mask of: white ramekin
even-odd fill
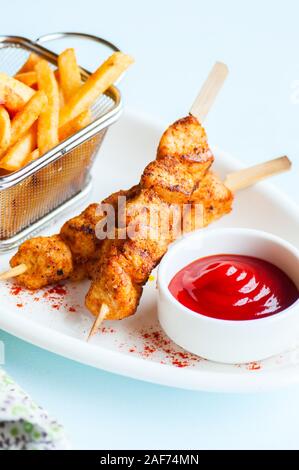
[[[295,283],[299,288],[299,250],[286,241],[269,233],[250,229],[224,228],[225,229],[200,230],[185,236],[171,246],[161,262],[158,273],[158,315],[161,326],[172,340],[185,349],[207,359],[224,363],[244,363],[260,360],[277,354],[296,346],[299,341],[299,300],[283,311],[268,317],[252,320],[238,321],[224,320],[212,318],[196,313],[179,303],[168,289],[169,283],[176,273],[191,262],[201,257],[216,254],[237,254],[253,256],[266,260],[276,265],[284,271]]]

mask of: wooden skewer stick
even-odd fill
[[[104,321],[107,316],[109,312],[109,308],[108,307],[104,302],[101,307],[100,311],[96,318],[94,322],[87,338],[87,341],[95,334],[99,328],[99,327],[103,321]]]
[[[27,267],[26,264],[21,264],[14,267],[0,274],[0,280],[7,280],[14,277],[18,276],[26,272],[27,271]]]
[[[291,168],[292,164],[290,160],[287,156],[283,156],[272,160],[267,161],[257,165],[247,168],[228,174],[224,182],[224,183],[231,191],[235,192],[248,187],[264,179],[289,170]]]
[[[216,62],[210,72],[200,91],[190,109],[190,114],[197,118],[201,122],[203,122],[211,108],[220,90],[221,89],[228,74],[228,68],[226,64],[220,62]]]

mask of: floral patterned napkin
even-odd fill
[[[48,414],[40,407],[36,405],[26,393],[0,368],[0,450],[56,450],[69,449],[69,443],[65,436],[62,426],[50,418]]]

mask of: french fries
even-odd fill
[[[34,53],[31,53],[26,61],[17,73],[18,74],[34,71],[35,67],[40,60],[41,62],[42,58],[40,56]]]
[[[60,109],[64,106],[65,102],[65,101],[62,89],[60,85],[60,82],[59,71],[57,68],[54,73],[55,77],[56,78],[59,90],[59,101]]]
[[[132,57],[121,52],[115,52],[95,71],[79,89],[69,100],[62,109],[60,115],[60,126],[62,126],[80,114],[91,106],[99,96],[107,90],[133,62]]]
[[[37,85],[37,75],[35,71],[29,71],[31,72],[26,72],[17,74],[14,78],[30,87],[33,87]]]
[[[45,60],[39,62],[36,66],[38,85],[39,90],[43,90],[47,96],[48,102],[41,114],[38,120],[38,134],[37,138],[39,151],[42,155],[59,143],[58,135],[59,115],[59,94],[58,85],[53,71]]]
[[[16,171],[41,156],[61,142],[85,127],[92,121],[91,107],[99,96],[107,90],[128,67],[134,61],[131,57],[120,52],[114,53],[83,83],[80,68],[77,63],[74,49],[70,48],[59,54],[57,62],[58,68],[54,70],[50,64],[35,53],[31,53],[27,60],[13,78],[0,71],[0,177],[12,171]]]
[[[72,120],[68,122],[63,126],[59,128],[59,140],[62,141],[74,134],[85,127],[91,122],[92,118],[91,112],[88,108],[88,110],[83,112]]]
[[[8,147],[10,143],[11,135],[11,125],[9,113],[7,111],[1,104],[0,106],[0,154],[4,152]]]
[[[26,159],[36,146],[36,129],[33,127],[14,145],[10,148],[6,154],[0,161],[0,168],[10,171],[15,171],[22,167],[25,163]]]
[[[59,80],[61,88],[64,97],[65,103],[78,91],[82,84],[81,75],[77,62],[74,49],[70,48],[71,49],[67,49],[58,56],[58,60]]]
[[[47,96],[44,91],[37,91],[29,101],[25,105],[19,113],[12,119],[11,124],[11,134],[10,145],[14,145],[18,141],[22,135],[26,133],[29,128],[30,128],[40,115],[42,111],[46,106],[48,101]]]
[[[40,154],[39,149],[36,149],[32,151],[26,159],[25,161],[25,165],[26,165],[31,162],[39,158]]]
[[[5,106],[8,111],[15,112],[19,111],[24,105],[34,94],[34,90],[23,83],[11,77],[4,73],[0,73],[0,102],[5,105]]]

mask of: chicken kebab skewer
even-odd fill
[[[186,203],[189,209],[189,224],[183,228],[188,231],[205,226],[230,211],[234,193],[209,171],[214,159],[208,146],[205,132],[199,121],[203,121],[227,75],[228,71],[225,65],[216,63],[190,110],[190,115],[178,121],[168,128],[162,137],[158,148],[157,159],[146,167],[141,177],[137,194],[126,205],[126,226],[117,229],[113,240],[106,238],[102,244],[99,258],[93,271],[92,282],[85,300],[86,307],[96,318],[88,336],[88,340],[97,330],[104,319],[123,319],[135,313],[139,303],[143,288],[151,273],[166,252],[170,243],[176,238],[177,228],[182,228],[183,223],[182,216]],[[230,174],[231,189],[245,187],[257,180],[264,178],[267,172],[271,174],[289,169],[291,164],[287,157],[282,157],[274,162],[241,172],[240,177]],[[151,206],[159,207],[159,217],[150,221],[143,214],[150,212]],[[184,207],[180,212],[179,220],[175,217],[172,208],[173,203]],[[203,210],[200,224],[198,224],[197,215],[193,208],[199,204]],[[169,230],[162,229],[161,217],[163,213],[162,219],[167,221]],[[128,232],[131,226],[139,228],[132,237]],[[126,237],[122,237],[125,230]]]
[[[0,276],[1,280],[17,277],[19,282],[30,289],[38,289],[52,283],[58,282],[69,278],[79,280],[92,275],[92,269],[99,255],[99,251],[102,241],[96,237],[95,228],[104,216],[99,214],[97,203],[89,205],[79,216],[73,218],[64,224],[59,234],[48,237],[37,237],[27,241],[20,246],[18,251],[11,261],[12,268]],[[204,130],[199,125],[195,126],[190,119],[188,127],[185,120],[185,126],[181,125],[183,121],[174,124],[167,130],[168,139],[162,139],[158,151],[158,159],[160,152],[171,155],[175,151],[176,139],[188,143],[188,149],[195,149],[199,153],[207,152],[207,144]],[[197,116],[199,120],[203,121],[212,105],[227,75],[227,67],[221,63],[216,63],[207,78],[191,108],[190,113]],[[240,177],[238,172],[233,174],[226,185],[234,189],[237,183],[242,186],[252,184],[260,178],[274,173],[283,171],[288,165],[287,159],[278,159],[259,166],[244,170]],[[111,204],[117,210],[118,196],[125,196],[127,200],[132,198],[138,190],[138,185],[127,191],[120,191],[113,194],[103,201],[104,204]],[[213,218],[209,196],[209,190],[206,194],[206,213]],[[209,180],[210,177],[205,179],[206,187]],[[202,190],[200,196],[202,200],[204,195]],[[187,147],[185,143],[185,152]]]
[[[109,204],[116,209],[115,219],[117,219],[117,200],[119,196],[126,197],[127,201],[133,198],[139,189],[138,185],[127,191],[119,191],[106,198],[100,205],[96,203],[90,205],[79,215],[71,219],[64,224],[59,234],[46,237],[36,237],[23,242],[10,262],[12,268],[0,275],[0,280],[5,280],[16,277],[19,283],[30,289],[38,289],[57,282],[68,279],[78,281],[92,276],[94,267],[99,255],[100,247],[103,241],[98,239],[96,235],[96,226],[106,217],[98,211],[102,204]],[[290,160],[286,157],[280,157],[227,175],[224,185],[233,192],[249,186],[264,178],[283,172],[290,168]],[[200,188],[194,194],[194,203],[199,202],[204,203],[203,226],[207,225],[218,218],[217,208],[223,197],[222,191],[224,187],[217,181],[217,177],[209,172]],[[211,187],[208,183],[213,183],[214,188],[217,184],[219,190],[213,202],[211,198]]]
[[[89,277],[95,260],[98,256],[101,241],[96,238],[95,227],[103,217],[98,215],[98,203],[90,205],[78,216],[65,223],[59,234],[48,237],[36,237],[23,243],[16,254],[11,260],[11,269],[0,275],[0,280],[18,277],[18,282],[30,289],[37,289],[56,282],[70,278],[79,280],[85,277]],[[190,110],[191,115],[197,115],[199,119],[203,121],[212,105],[228,74],[227,65],[216,61]],[[208,152],[208,147],[205,130],[199,125],[194,133],[195,125],[189,127],[188,135],[178,136],[189,141],[189,146],[193,146],[198,153]],[[136,192],[139,186],[135,186],[128,191],[120,191],[113,194],[101,203],[110,204],[117,209],[118,196],[124,196],[129,200]],[[169,127],[169,134],[177,135],[176,131],[177,123]],[[164,153],[168,151],[164,144],[159,146]],[[173,146],[176,142],[171,142],[170,154],[173,151]],[[183,127],[184,134],[187,130],[187,126]],[[157,157],[159,159],[159,150]]]
[[[106,240],[101,245],[101,249],[95,246],[94,229],[90,220],[94,221],[95,209],[92,204],[84,213],[85,224],[76,218],[64,225],[60,236],[49,237],[51,242],[48,248],[59,256],[59,251],[65,251],[64,259],[69,268],[64,270],[66,275],[67,271],[72,271],[72,255],[78,266],[90,261],[95,261],[96,272],[95,279],[87,296],[87,305],[94,314],[98,308],[99,300],[101,304],[99,319],[105,317],[122,318],[134,312],[138,304],[143,285],[146,281],[151,270],[160,260],[172,240],[171,236],[163,237],[157,240],[139,238],[125,240]],[[177,122],[166,131],[160,142],[157,160],[148,165],[143,174],[139,185],[130,191],[127,204],[130,221],[140,218],[140,207],[157,204],[166,214],[173,202],[181,204],[187,202],[203,204],[204,209],[203,224],[204,226],[230,210],[232,199],[230,191],[213,175],[208,171],[213,159],[207,145],[204,130],[195,118],[189,117]],[[120,281],[120,286],[114,285],[110,291],[116,295],[105,303],[99,280],[102,276],[103,269],[111,274],[110,281],[116,275]],[[266,176],[270,169],[261,173],[261,168],[250,172],[251,182],[261,175]],[[29,241],[23,245],[14,259],[15,263],[26,254],[25,246]],[[39,240],[46,240],[39,236],[35,241],[36,249],[39,250]],[[246,184],[246,173],[243,172],[241,186]],[[83,233],[89,235],[88,240],[82,240]],[[238,181],[238,177],[231,174],[231,180]],[[59,276],[62,269],[58,269],[55,276]],[[64,242],[63,237],[69,241],[69,246]],[[127,307],[124,300],[130,300]],[[95,252],[100,261],[95,260]],[[60,280],[54,276],[53,282]],[[286,161],[280,161],[284,166]],[[117,195],[111,195],[112,200]],[[138,256],[141,261],[138,266]],[[125,298],[120,301],[125,292]],[[14,269],[21,269],[20,265]],[[128,277],[132,278],[130,283]]]
[[[99,240],[96,235],[96,227],[105,217],[99,210],[102,204],[109,204],[116,209],[115,217],[117,220],[117,201],[119,196],[126,197],[127,201],[131,200],[139,189],[138,185],[127,191],[119,191],[106,198],[100,205],[96,203],[90,205],[79,215],[71,219],[64,224],[59,234],[46,237],[36,237],[23,242],[10,262],[12,268],[0,275],[0,280],[5,280],[16,277],[19,283],[32,290],[41,288],[63,280],[69,279],[77,281],[87,278],[91,278],[93,274],[93,269],[99,257],[99,251],[103,240]],[[230,174],[225,179],[224,186],[233,192],[249,186],[263,179],[288,170],[291,166],[288,157],[280,157]],[[217,208],[223,197],[223,185],[218,183],[216,176],[208,173],[201,187],[193,194],[194,203],[199,202],[204,203],[203,226],[207,225],[218,218]],[[211,182],[220,190],[215,194],[217,199],[211,200]]]
[[[194,148],[188,148],[190,141],[179,138],[187,134],[183,129],[190,126],[200,126],[199,122],[191,116],[175,123],[175,128],[178,135],[174,138],[172,128],[168,129],[161,139],[158,154],[159,158],[148,165],[143,172],[137,194],[131,199],[127,201],[125,227],[117,228],[114,239],[105,238],[101,246],[99,259],[95,264],[90,288],[86,296],[86,307],[97,317],[88,337],[95,333],[103,319],[122,319],[134,314],[138,306],[144,286],[153,270],[158,264],[172,242],[176,239],[178,234],[204,227],[231,211],[234,193],[209,170],[214,158],[211,154],[196,153]],[[243,173],[242,185],[234,175],[230,177],[240,189],[246,180]],[[279,160],[279,164],[289,168],[289,161],[286,157]],[[176,143],[172,154],[168,151],[174,139]],[[187,220],[184,216],[186,207],[188,211]],[[158,217],[153,216],[158,206]],[[197,211],[198,205],[202,211]]]

